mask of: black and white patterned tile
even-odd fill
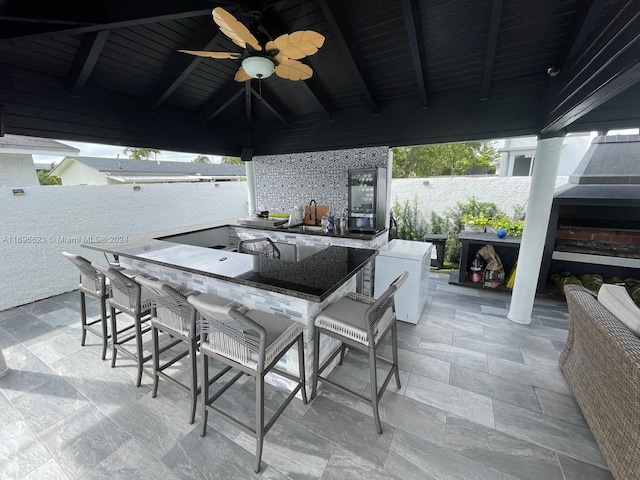
[[[388,167],[390,147],[368,147],[351,149],[253,157],[255,176],[256,202],[258,209],[281,212],[287,212],[294,206],[308,204],[312,198],[320,205],[328,205],[334,210],[340,210],[348,205],[348,169],[365,168]]]

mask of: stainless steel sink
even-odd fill
[[[324,246],[306,245],[301,245],[282,243],[276,242],[275,244],[280,252],[280,259],[286,261],[297,262],[312,255],[325,248]]]

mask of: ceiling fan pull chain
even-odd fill
[[[261,78],[258,78],[259,86],[259,101],[261,104],[263,100],[262,97],[261,82]]]

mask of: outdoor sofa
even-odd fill
[[[559,360],[560,366],[571,388],[593,434],[616,480],[640,480],[640,339],[586,289],[577,285],[567,285],[564,290],[568,303],[570,318],[568,338]],[[623,315],[632,316],[636,313],[630,307]],[[598,297],[605,301],[601,291]],[[607,300],[607,307],[612,308]]]

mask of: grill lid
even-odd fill
[[[636,184],[640,185],[640,135],[618,135],[616,136],[600,136],[595,138],[577,168],[569,178],[569,183],[582,185],[587,184],[612,184],[621,185]]]

